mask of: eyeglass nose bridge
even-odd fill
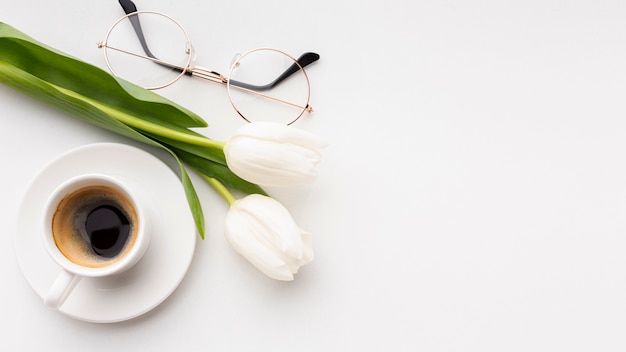
[[[188,71],[192,75],[209,81],[224,84],[228,83],[228,79],[223,75],[218,72],[204,68],[196,66],[188,67]]]

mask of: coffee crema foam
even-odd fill
[[[96,268],[108,266],[122,259],[132,248],[136,239],[137,231],[137,213],[128,197],[119,191],[109,186],[86,186],[64,197],[58,205],[52,221],[52,231],[55,244],[64,256],[72,262],[82,266]],[[85,229],[87,218],[91,211],[100,206],[112,206],[120,210],[128,219],[130,226],[130,231],[125,243],[117,255],[110,257],[105,257],[97,254],[92,247],[91,241]]]

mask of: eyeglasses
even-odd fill
[[[98,43],[98,47],[103,49],[106,65],[114,75],[151,90],[163,88],[172,85],[183,76],[197,77],[226,87],[230,103],[238,114],[246,121],[274,121],[291,125],[305,113],[311,113],[314,109],[309,105],[310,93],[310,83],[304,67],[318,60],[319,54],[308,52],[296,59],[283,51],[271,48],[258,48],[235,56],[227,77],[213,70],[191,65],[195,55],[188,33],[176,20],[162,13],[150,11],[138,11],[131,0],[119,0],[126,14],[114,23],[108,31],[104,40]]]

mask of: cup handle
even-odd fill
[[[70,273],[64,270],[63,269],[58,276],[49,290],[44,300],[45,305],[53,309],[58,309],[65,301],[73,289],[80,280],[81,276]]]

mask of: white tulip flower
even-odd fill
[[[328,144],[311,133],[284,124],[269,122],[254,122],[242,126],[226,143],[224,150],[228,167],[236,174],[243,179],[261,186],[295,186],[313,182],[317,175],[317,166],[322,159],[319,150]]]
[[[299,228],[286,208],[280,203],[272,198],[257,194],[253,194],[238,200],[231,204],[225,223],[225,234],[228,240],[235,250],[266,275],[274,279],[288,281],[292,280],[300,267],[310,262],[313,258],[312,240],[310,235]]]

